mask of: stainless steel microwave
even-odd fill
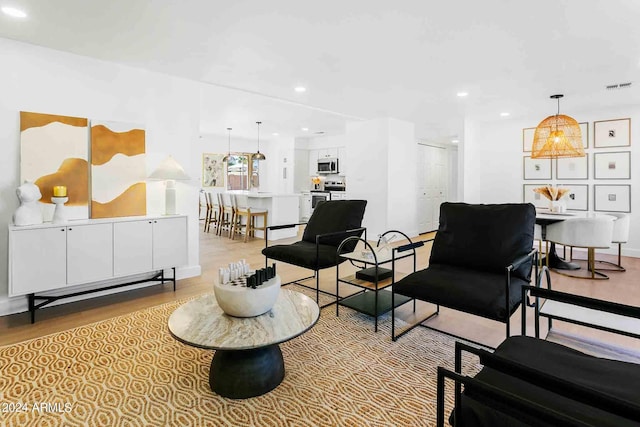
[[[317,174],[334,174],[339,173],[339,164],[337,158],[324,158],[318,160],[317,167]]]

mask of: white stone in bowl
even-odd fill
[[[236,317],[254,317],[265,313],[271,309],[276,301],[280,290],[281,282],[280,278],[277,274],[275,277],[265,282],[255,289],[248,287],[234,286],[230,284],[222,284],[218,283],[214,284],[214,291],[219,307],[227,314]]]

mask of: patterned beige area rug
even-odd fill
[[[211,391],[207,380],[213,352],[189,347],[172,338],[167,329],[167,318],[183,301],[166,304],[94,324],[13,345],[0,348],[0,425],[19,426],[433,426],[436,418],[436,369],[439,365],[453,368],[453,338],[424,328],[417,328],[394,343],[390,338],[390,316],[382,317],[379,333],[373,333],[373,319],[344,308],[336,318],[334,305],[323,309],[318,324],[305,334],[281,345],[285,361],[286,378],[275,390],[263,396],[242,400],[222,398]],[[479,368],[472,359],[464,363],[472,373]],[[452,388],[449,384],[447,408],[451,408]]]

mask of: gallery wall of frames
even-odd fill
[[[547,208],[550,202],[532,189],[546,185],[553,185],[570,189],[568,193],[563,199],[567,209],[578,211],[631,212],[631,118],[618,118],[591,122],[580,123],[586,156],[577,158],[541,159],[531,159],[531,150],[535,128],[523,128],[522,133],[523,161],[523,201],[533,203],[536,207]]]

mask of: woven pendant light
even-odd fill
[[[568,116],[559,114],[559,100],[564,96],[560,94],[558,95],[552,95],[550,99],[556,99],[558,103],[558,111],[556,115],[550,116],[543,120],[536,128],[533,141],[531,158],[548,158],[571,157],[584,157],[585,155],[580,126],[576,120]]]

